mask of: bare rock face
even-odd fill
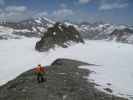
[[[79,33],[73,26],[67,26],[63,24],[57,23],[53,26],[54,27],[48,28],[47,33],[46,31],[40,41],[39,40],[36,44],[36,50],[41,51],[46,51],[50,49],[50,48],[54,48],[56,44],[57,45],[63,47],[64,47],[64,48],[69,46],[70,44],[71,46],[71,42],[75,42],[77,43],[82,42],[82,43],[84,42]]]
[[[15,79],[0,87],[0,100],[128,100],[123,98],[122,98],[111,95],[101,92],[95,88],[94,89],[95,84],[91,82],[90,82],[82,76],[87,76],[91,73],[89,72],[91,71],[83,69],[79,69],[78,66],[85,65],[89,65],[89,64],[82,62],[73,60],[65,59],[57,59],[57,60],[53,62],[50,66],[46,67],[48,68],[48,72],[47,73],[44,77],[47,77],[47,81],[43,83],[37,83],[36,78],[36,76],[32,70],[30,70],[26,72],[23,73]]]

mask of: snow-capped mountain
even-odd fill
[[[133,27],[131,26],[126,25],[122,25],[106,24],[101,22],[93,23],[84,22],[79,24],[75,24],[71,22],[67,21],[65,21],[61,23],[64,24],[68,26],[73,26],[79,31],[83,38],[94,40],[114,40],[120,42],[129,43],[133,43]],[[0,39],[18,38],[21,38],[22,36],[31,37],[38,37],[43,36],[43,33],[47,31],[48,28],[53,26],[56,22],[49,19],[45,17],[37,17],[32,19],[26,20],[16,23],[6,22],[0,23]]]
[[[4,39],[15,38],[20,38],[20,36],[33,37],[40,37],[42,34],[43,33],[48,29],[46,28],[53,26],[53,25],[55,22],[45,17],[37,17],[39,18],[35,18],[27,20],[25,20],[17,23],[13,22],[15,23],[11,22],[1,22],[0,25],[0,39]]]
[[[53,26],[53,27],[48,28],[46,32],[43,35],[41,39],[41,40],[36,43],[36,50],[41,51],[47,51],[52,48],[55,48],[55,46],[59,46],[65,48],[69,46],[74,43],[84,43],[84,41],[79,32],[73,25],[66,24],[56,23]]]
[[[132,26],[122,25],[105,24],[81,24],[79,27],[80,32],[83,37],[85,38],[97,40],[114,40],[120,42],[129,43],[133,43],[133,28]]]

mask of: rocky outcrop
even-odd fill
[[[25,72],[19,76],[15,79],[9,82],[0,88],[0,100],[126,100],[126,99],[107,94],[103,92],[101,92],[95,88],[94,89],[95,83],[89,82],[86,78],[85,80],[84,76],[88,76],[91,72],[88,70],[83,69],[79,69],[78,66],[85,65],[89,65],[89,64],[82,62],[73,60],[65,59],[57,59],[57,60],[53,62],[50,66],[46,67],[48,68],[48,72],[47,73],[44,77],[47,77],[47,81],[43,83],[38,84],[36,80],[36,76],[33,72],[32,70]]]
[[[133,30],[132,30],[128,28],[124,28],[126,29],[122,29],[120,30],[116,29],[111,33],[109,37],[110,37],[110,40],[114,38],[115,38],[116,41],[126,43],[133,43]],[[130,37],[132,37],[132,40],[130,40]]]
[[[57,23],[53,26],[54,27],[48,28],[47,33],[46,31],[40,41],[39,40],[36,44],[36,50],[41,51],[46,51],[50,49],[50,48],[54,48],[56,45],[66,48],[64,47],[69,47],[67,46],[71,45],[71,42],[75,42],[77,43],[82,42],[82,43],[84,42],[79,33],[73,26],[67,26],[63,24]]]

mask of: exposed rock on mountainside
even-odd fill
[[[128,100],[126,99],[107,94],[103,92],[101,92],[95,88],[94,89],[95,83],[89,82],[86,78],[85,80],[84,76],[88,76],[90,73],[90,71],[88,70],[83,69],[79,69],[78,66],[85,65],[89,65],[89,64],[78,61],[71,60],[67,59],[58,59],[52,63],[48,68],[48,71],[45,77],[47,77],[47,82],[46,82],[39,84],[37,83],[35,74],[34,74],[32,70],[25,72],[19,76],[15,79],[9,82],[0,88],[0,100]]]
[[[48,31],[44,33],[44,35],[39,42],[36,43],[36,50],[41,51],[46,51],[50,49],[50,48],[54,48],[56,45],[66,48],[64,47],[69,47],[67,46],[71,45],[72,42],[76,42],[77,43],[82,42],[82,43],[84,42],[81,36],[80,37],[80,33],[72,26],[71,25],[69,26],[63,25],[65,24],[56,23],[53,27],[49,28],[48,27]]]
[[[50,19],[43,17],[37,17],[39,18],[35,18],[26,20],[19,22],[6,22],[0,23],[0,39],[15,39],[19,37],[20,39],[22,36],[29,37],[38,37],[42,36],[42,33],[46,32],[47,28],[53,26],[53,25],[55,22],[50,20]]]
[[[34,31],[39,32],[40,31],[41,32],[45,32],[43,30],[47,29],[48,27],[53,25],[55,22],[45,17],[37,17],[39,18],[34,18],[22,21],[18,22],[10,22],[0,23],[1,26],[9,27],[14,29],[21,30],[26,29],[30,31]]]
[[[122,30],[115,29],[110,35],[110,39],[116,38],[115,39],[116,41],[120,41],[126,43],[133,43],[133,30],[126,28],[124,29],[120,29]]]
[[[114,40],[118,42],[129,43],[133,43],[133,27],[124,25],[119,25],[103,24],[95,24],[97,25],[91,24],[82,24],[81,26],[80,24],[79,30],[82,36],[83,37],[87,39],[96,40]]]

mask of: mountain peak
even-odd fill
[[[80,34],[76,29],[76,28],[70,25],[71,26],[64,25],[66,24],[62,24],[58,22],[56,23],[55,23],[53,27],[48,28],[47,32],[45,32],[43,36],[39,42],[37,42],[36,47],[36,49],[40,51],[44,51],[50,49],[50,48],[54,48],[55,45],[58,45],[62,47],[67,47],[69,44],[69,42],[78,42],[76,43],[80,42],[84,42],[83,41],[80,35]],[[67,45],[65,44],[66,42],[67,44]]]

